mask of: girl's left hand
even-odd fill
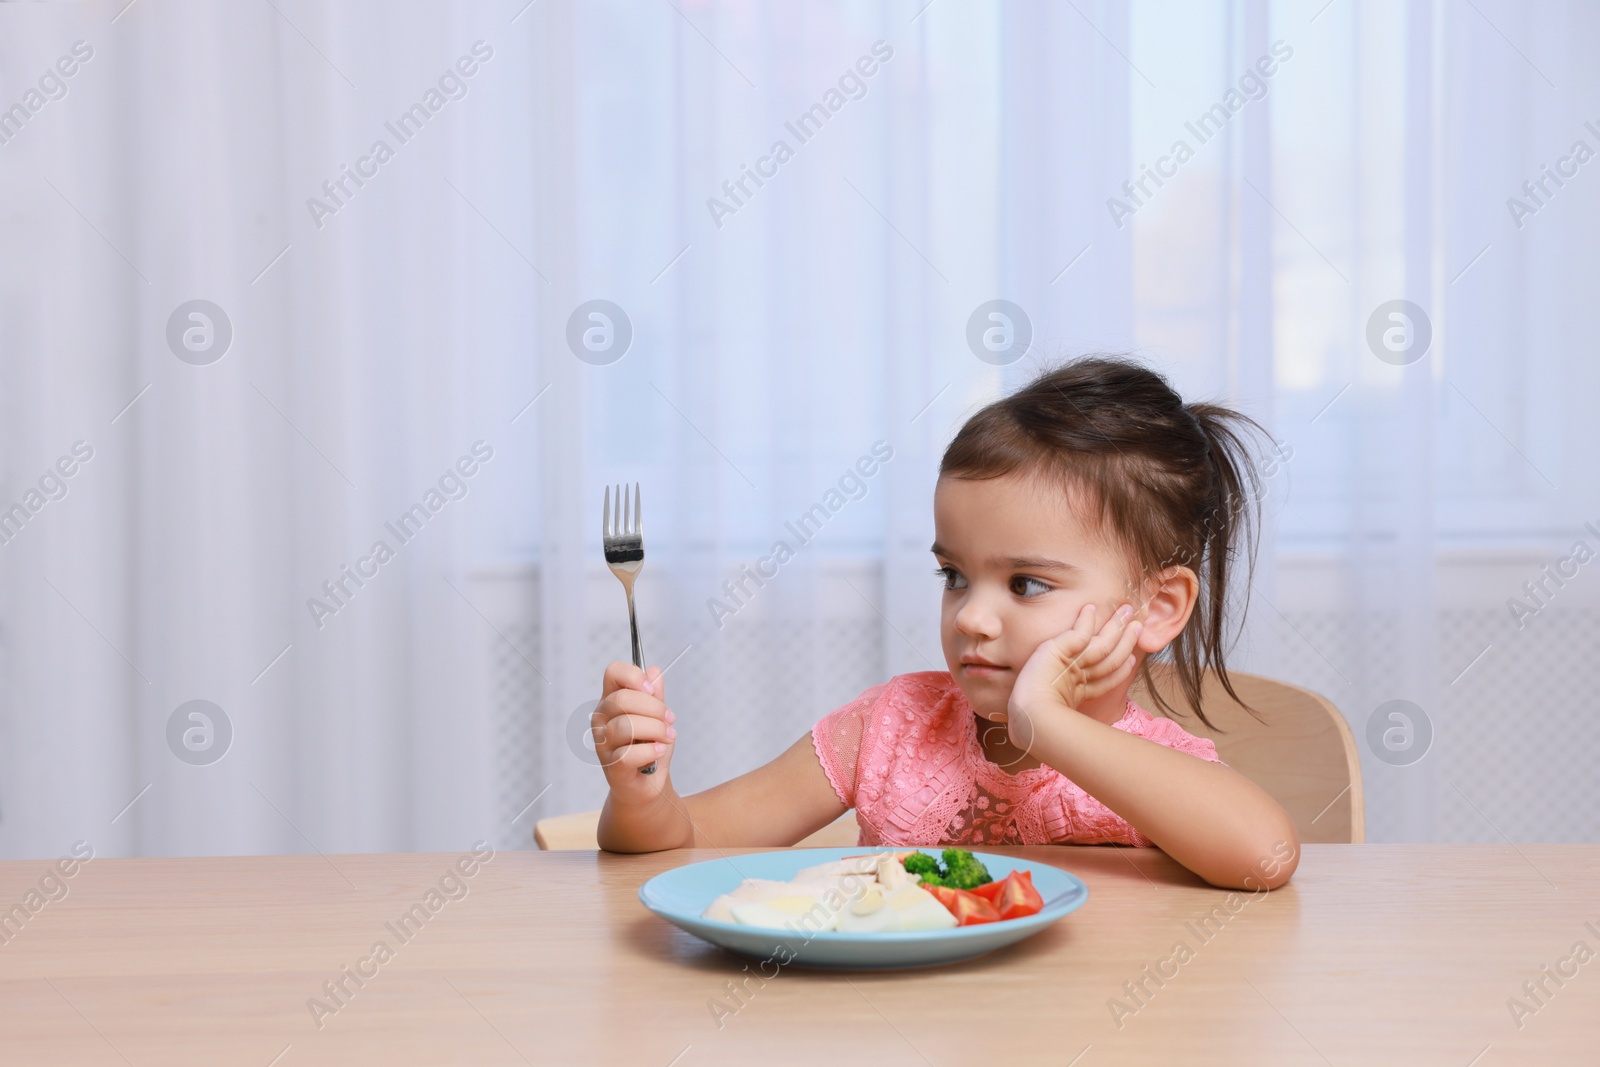
[[[1132,621],[1133,607],[1125,604],[1096,631],[1096,608],[1091,602],[1081,609],[1072,628],[1039,644],[1019,673],[1008,702],[1008,721],[1026,723],[1031,715],[1053,706],[1076,711],[1087,701],[1113,690],[1131,678],[1138,663],[1133,651],[1143,625]]]

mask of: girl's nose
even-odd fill
[[[995,612],[984,606],[981,598],[970,594],[955,614],[954,623],[956,630],[965,635],[976,638],[992,639],[998,636],[999,624],[998,617]]]

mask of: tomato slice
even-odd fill
[[[941,886],[923,886],[925,890],[935,896],[958,921],[959,926],[971,925],[999,921],[1002,916],[993,904],[970,891]]]
[[[987,882],[968,891],[974,895],[991,903],[995,903],[1005,883],[1004,880]]]
[[[1035,914],[1042,910],[1043,899],[1031,882],[1031,872],[1024,870],[1013,870],[1001,884],[1001,889],[994,903],[1001,919],[1013,919]]]

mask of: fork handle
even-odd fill
[[[627,593],[630,622],[631,648],[633,663],[642,670],[645,666],[645,661],[638,629],[633,594],[631,588]]]
[[[632,591],[630,587],[627,591],[629,614],[632,658],[635,665],[641,669],[645,670],[645,659],[639,633]],[[652,762],[640,768],[640,774],[653,774],[656,770],[656,761]]]

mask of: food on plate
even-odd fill
[[[903,863],[908,873],[917,875],[925,887],[938,898],[957,919],[960,925],[972,925],[1028,916],[1039,912],[1043,906],[1042,898],[1032,883],[1031,871],[1015,870],[999,881],[993,880],[984,865],[965,849],[948,848],[944,850],[942,867],[932,856],[918,852],[905,857]]]
[[[952,847],[943,850],[943,863],[926,853],[916,852],[904,857],[905,870],[920,876],[922,885],[933,885],[970,890],[980,885],[992,882],[992,877],[984,865],[970,851]]]
[[[1000,920],[1023,917],[1038,913],[1043,907],[1042,897],[1033,885],[1031,871],[1013,870],[1005,879],[982,886],[972,892],[991,903],[998,910]]]
[[[926,931],[957,926],[956,917],[905,871],[902,862],[907,852],[887,852],[852,857],[804,868],[790,881],[747,878],[731,892],[717,897],[702,914],[704,918],[746,925],[811,933],[829,930],[848,932]]]
[[[940,885],[928,886],[928,890],[954,916],[959,926],[966,926],[999,921],[1001,916],[994,904],[970,891]]]
[[[1003,921],[1041,912],[1044,903],[1027,870],[1014,870],[998,882],[970,851],[947,847],[940,860],[926,853],[910,850],[852,856],[804,868],[789,880],[746,878],[732,891],[717,897],[701,914],[706,919],[811,934],[827,930],[851,933],[925,931]]]

